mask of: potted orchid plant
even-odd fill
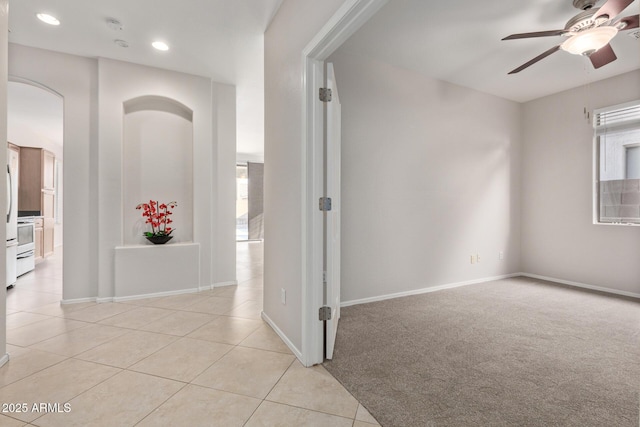
[[[177,202],[161,203],[151,200],[147,203],[141,203],[135,208],[142,211],[142,216],[146,218],[145,224],[151,224],[151,231],[144,232],[143,235],[150,241],[155,244],[163,244],[167,242],[173,237],[171,234],[174,230],[170,225],[173,221],[170,217],[173,212],[168,209],[176,208]]]

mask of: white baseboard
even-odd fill
[[[217,288],[221,287],[238,285],[237,279],[232,281],[218,282],[213,284],[212,287],[213,288]]]
[[[238,284],[238,282],[234,280],[235,281],[231,281],[219,282],[208,285],[200,286],[199,289],[201,291],[212,290],[216,288],[224,287],[229,286],[233,286]]]
[[[89,298],[68,299],[67,300],[63,299],[60,302],[61,305],[74,304],[78,303],[95,302],[107,302],[105,301],[99,301],[99,298],[93,297],[87,297]]]
[[[5,353],[0,359],[0,367],[4,366],[8,361],[9,361],[10,357],[8,353]]]
[[[390,299],[398,298],[407,296],[416,295],[454,288],[497,280],[521,276],[523,273],[514,273],[510,274],[484,278],[435,286],[413,290],[390,294],[354,300],[341,302],[340,306],[345,307]]]
[[[118,302],[150,298],[161,297],[200,292],[200,291],[211,290],[215,288],[226,286],[236,285],[238,283],[234,281],[227,282],[223,282],[202,286],[195,288],[191,288],[172,291],[167,291],[155,293],[116,297],[96,297],[61,300],[61,305],[92,302],[100,303]]]
[[[184,289],[172,291],[167,291],[155,293],[136,295],[131,296],[115,297],[112,298],[113,302],[118,302],[134,300],[141,299],[171,296],[179,295],[183,294],[196,293],[201,290],[198,288],[187,288],[189,289]]]
[[[342,302],[340,307],[345,307],[379,301],[432,292],[464,286],[482,283],[497,280],[516,277],[525,277],[557,283],[592,290],[618,295],[636,298],[640,298],[640,294],[636,293],[601,287],[582,283],[528,273],[520,272],[510,274],[485,278],[430,287],[390,294]]]
[[[288,338],[262,310],[261,315],[262,319],[271,327],[293,353],[302,364],[302,354]]]
[[[521,276],[535,279],[553,282],[581,288],[603,292],[612,294],[619,295],[636,298],[640,298],[640,294],[631,292],[623,291],[615,289],[602,287],[597,286],[578,282],[565,280],[546,276],[539,275],[528,273],[520,273],[517,275]]]

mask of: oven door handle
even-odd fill
[[[34,250],[30,250],[30,251],[24,253],[17,256],[17,259],[24,259],[32,257],[35,255]]]

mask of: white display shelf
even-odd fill
[[[168,243],[163,245],[136,245],[120,246],[115,248],[115,281],[114,298],[151,296],[172,293],[187,292],[199,288],[200,282],[200,243]]]

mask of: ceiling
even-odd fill
[[[263,154],[263,34],[283,0],[112,0],[98,1],[76,0],[10,0],[9,16],[10,42],[88,57],[103,57],[209,77],[218,82],[237,85],[238,151],[258,155]],[[40,11],[56,16],[62,23],[56,27],[43,24],[34,15]],[[170,45],[170,51],[161,52],[152,48],[151,43],[159,38]],[[112,30],[107,24],[108,17],[121,21],[123,30]],[[126,41],[130,47],[123,48],[113,42],[117,39]]]
[[[258,158],[263,155],[263,99],[264,85],[263,62],[263,34],[283,0],[112,0],[98,1],[76,0],[10,0],[10,42],[83,56],[109,58],[209,77],[218,82],[237,85],[237,127],[238,151]],[[640,41],[623,32],[612,41],[618,60],[595,71],[586,58],[558,52],[518,74],[506,75],[510,71],[565,39],[558,37],[501,41],[503,37],[513,33],[559,29],[580,10],[573,8],[570,0],[531,0],[524,2],[497,0],[450,0],[437,2],[420,0],[392,0],[342,46],[345,51],[368,56],[442,80],[520,102],[526,101],[640,68]],[[56,28],[42,23],[35,18],[36,12],[47,12],[59,18],[62,24]],[[160,38],[170,45],[168,53],[151,49],[150,43]],[[640,0],[635,0],[620,16],[640,13]],[[112,30],[107,24],[108,17],[122,22],[123,30]],[[122,48],[113,42],[117,39],[126,41],[130,47]],[[25,114],[35,110],[22,107]]]
[[[421,0],[391,0],[342,46],[343,51],[360,54],[397,66],[416,71],[435,78],[519,102],[527,101],[640,68],[640,40],[629,35],[633,30],[621,32],[610,42],[619,59],[595,71],[588,58],[559,51],[517,74],[509,75],[507,73],[566,39],[561,36],[501,41],[506,36],[516,33],[563,29],[567,21],[581,11],[572,6],[572,0],[531,0],[525,1],[485,0],[481,1],[465,0],[427,1]],[[636,0],[618,16],[634,15],[640,13],[640,0]],[[601,6],[606,0],[599,0],[595,7]]]

